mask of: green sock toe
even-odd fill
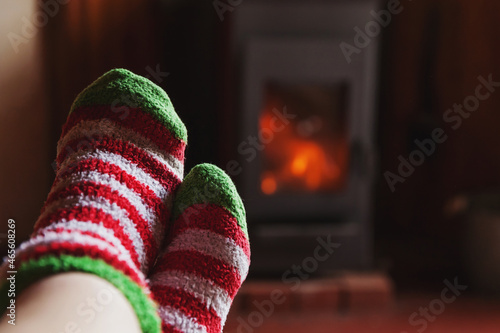
[[[113,69],[100,77],[80,93],[73,104],[70,113],[77,108],[85,106],[108,105],[115,107],[123,106],[136,107],[150,114],[161,123],[175,136],[187,143],[187,131],[184,125],[176,113],[169,97],[163,89],[144,77],[137,75],[126,69]]]
[[[245,209],[242,201],[231,178],[220,168],[212,164],[204,163],[196,166],[191,170],[185,178],[178,191],[174,200],[173,217],[175,219],[187,208],[195,204],[203,204],[210,203],[226,208],[237,220],[239,225],[248,238]]]

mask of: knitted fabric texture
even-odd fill
[[[173,208],[173,220],[177,219],[184,211],[188,207],[199,204],[203,204],[208,202],[226,208],[237,220],[239,225],[245,234],[248,236],[245,211],[243,203],[232,181],[228,175],[220,170],[217,166],[205,163],[197,166],[191,170],[189,174],[190,179],[196,179],[182,185],[183,189],[176,196],[175,201],[176,203]]]
[[[201,164],[192,169],[183,181],[174,201],[174,218],[164,252],[159,258],[150,278],[150,285],[154,297],[160,305],[158,312],[162,320],[162,332],[198,332],[221,333],[233,299],[248,273],[250,261],[250,249],[246,228],[245,213],[242,202],[232,181],[221,169],[209,164]]]
[[[78,95],[71,108],[70,115],[76,109],[83,106],[104,105],[111,105],[115,111],[123,116],[127,107],[132,107],[139,108],[150,114],[169,130],[169,132],[183,141],[187,143],[187,131],[184,125],[176,113],[172,104],[166,92],[160,87],[154,84],[149,80],[143,77],[136,75],[125,69],[113,69],[102,76]]]
[[[158,332],[160,328],[154,305],[148,298],[150,293],[145,277],[156,259],[163,239],[172,208],[173,195],[183,179],[184,153],[187,138],[186,129],[176,114],[166,93],[150,81],[123,69],[115,69],[105,74],[80,93],[74,103],[62,132],[57,149],[57,173],[51,190],[35,225],[31,239],[21,244],[16,251],[16,260],[19,264],[17,281],[22,285],[27,285],[47,275],[67,271],[81,271],[95,274],[113,283],[131,301],[144,332]],[[0,268],[0,275],[5,274],[8,267],[6,262]]]

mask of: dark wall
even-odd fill
[[[78,93],[95,79],[110,69],[117,67],[127,68],[140,75],[147,76],[167,91],[177,112],[188,128],[188,144],[186,170],[203,161],[217,163],[216,137],[219,130],[216,109],[217,70],[216,65],[217,35],[215,22],[219,20],[209,2],[203,4],[198,1],[166,2],[154,1],[128,1],[125,6],[122,1],[113,0],[104,2],[91,0],[83,2],[69,2],[66,7],[61,7],[61,13],[53,18],[44,31],[44,49],[47,81],[50,88],[50,107],[53,119],[52,142],[55,144],[72,102]]]
[[[500,91],[493,93],[485,100],[480,102],[479,108],[466,118],[450,121],[449,109],[456,103],[462,104],[467,97],[475,94],[479,76],[486,78],[491,74],[495,81],[500,81],[500,50],[498,20],[499,2],[489,0],[473,1],[429,0],[404,4],[405,8],[385,30],[382,61],[379,132],[379,145],[381,153],[380,176],[378,180],[376,226],[378,246],[384,256],[392,258],[394,272],[408,278],[419,279],[445,271],[455,272],[461,269],[462,226],[459,221],[446,214],[446,207],[450,200],[457,195],[500,189],[500,133],[497,128],[500,121]],[[442,128],[448,138],[444,143],[436,144],[436,151],[408,177],[403,177],[405,182],[397,182],[393,193],[384,176],[385,171],[396,173],[400,163],[399,155],[407,159],[417,147],[413,141],[428,139],[435,128]]]

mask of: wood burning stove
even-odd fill
[[[370,11],[375,8],[374,1],[292,2],[255,1],[246,3],[235,13],[234,26],[233,55],[239,62],[241,89],[241,143],[237,149],[242,161],[241,187],[250,226],[253,254],[252,272],[282,272],[311,256],[318,242],[327,241],[339,243],[338,249],[314,271],[319,273],[340,269],[366,269],[371,266],[372,256],[371,208],[372,200],[371,192],[374,169],[374,122],[377,50],[376,39],[348,62],[339,46],[342,42],[353,38],[354,28],[365,24],[370,18]]]

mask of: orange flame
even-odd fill
[[[267,195],[271,195],[282,189],[291,189],[312,192],[322,190],[335,190],[344,185],[347,172],[347,159],[348,149],[344,138],[340,139],[332,137],[328,140],[314,140],[300,138],[293,130],[293,124],[289,124],[285,129],[274,133],[274,139],[264,148],[264,159],[267,165],[261,179],[261,192]],[[267,110],[262,113],[259,123],[261,129],[272,129],[271,124],[274,114]]]
[[[296,141],[290,144],[291,158],[288,164],[292,178],[295,178],[305,186],[309,191],[316,191],[325,183],[334,182],[341,174],[339,166],[334,161],[329,159],[323,148],[318,143],[310,141]]]

